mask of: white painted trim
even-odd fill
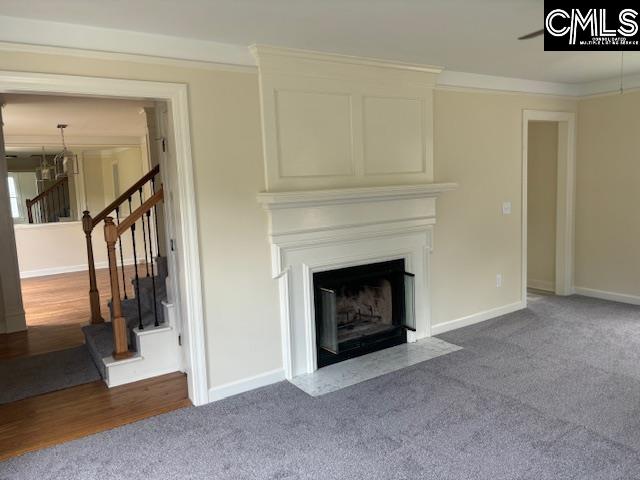
[[[106,136],[92,135],[90,136],[77,136],[65,137],[66,144],[72,150],[82,147],[109,147],[113,146],[124,147],[140,147],[140,136]],[[43,147],[55,147],[56,151],[60,149],[60,138],[53,135],[5,135],[5,146],[9,148],[14,148],[34,146]]]
[[[635,305],[640,305],[640,296],[600,290],[583,287],[574,287],[575,294],[601,299],[618,302]]]
[[[79,231],[82,231],[82,221],[72,220],[74,221],[68,221],[41,223],[35,223],[31,224],[27,223],[18,223],[14,224],[14,230],[36,230],[40,229],[44,230],[48,230],[67,227],[74,224],[78,226]]]
[[[33,93],[87,95],[110,97],[165,100],[171,104],[176,155],[177,185],[176,199],[182,221],[175,234],[182,248],[178,253],[183,274],[178,280],[185,297],[180,313],[185,325],[185,332],[183,346],[186,350],[189,396],[194,405],[201,405],[208,402],[207,365],[206,360],[202,287],[194,178],[189,120],[187,84],[64,75],[0,71],[0,93]],[[79,31],[72,29],[64,29],[67,34]]]
[[[68,24],[39,20],[0,16],[0,51],[34,54],[57,55],[112,61],[120,61],[163,65],[181,68],[236,71],[248,73],[257,73],[256,61],[245,46],[120,30]],[[437,90],[463,90],[502,93],[519,93],[578,98],[619,92],[619,82],[617,77],[592,82],[574,83],[550,82],[465,72],[442,70],[436,86]],[[437,71],[443,68],[424,65],[372,59],[379,64],[403,65],[410,69]],[[625,92],[640,87],[640,76],[625,76]],[[358,58],[345,55],[334,55],[349,58]]]
[[[463,89],[499,92],[505,92],[535,94],[557,96],[576,97],[580,95],[579,90],[574,84],[570,84],[551,82],[528,80],[524,79],[471,73],[445,70],[439,75],[437,80],[436,89]]]
[[[20,271],[20,278],[22,279],[39,277],[83,271],[88,271],[88,264],[80,264],[76,265],[73,265],[57,267],[52,267],[40,269]],[[108,261],[103,261],[101,262],[95,262],[95,269],[104,269],[108,268]],[[133,265],[134,263],[133,257],[128,259],[124,259],[124,265]],[[139,261],[139,264],[144,263],[143,261]]]
[[[235,395],[276,383],[285,380],[285,373],[283,369],[276,369],[267,372],[224,384],[210,389],[208,398],[210,402],[217,401]]]
[[[337,53],[315,51],[266,45],[254,44],[249,47],[249,51],[259,60],[259,57],[264,55],[277,56],[283,56],[287,58],[298,58],[306,60],[318,61],[363,66],[369,66],[428,73],[440,73],[443,69],[442,67],[430,65],[411,63],[386,59],[367,57],[348,55]]]
[[[538,290],[546,291],[551,292],[555,292],[555,283],[550,281],[532,279],[528,279],[527,284],[528,288],[532,288]]]
[[[521,215],[522,227],[521,232],[522,238],[521,245],[521,299],[526,306],[527,298],[528,264],[527,266],[528,198],[528,127],[530,121],[548,121],[560,124],[566,124],[566,128],[559,128],[559,134],[563,134],[567,137],[563,141],[566,145],[564,158],[558,158],[558,179],[556,241],[556,272],[555,293],[559,295],[570,295],[573,290],[573,282],[575,215],[575,210],[576,128],[576,114],[572,112],[561,112],[534,110],[523,110],[522,131],[522,208]]]
[[[243,46],[188,38],[82,25],[4,16],[0,16],[0,41],[20,44],[61,47],[79,50],[91,50],[107,54],[128,54],[203,62],[243,65],[254,65],[253,59],[247,47]]]
[[[262,204],[266,209],[309,207],[324,205],[333,205],[374,201],[389,201],[416,198],[435,197],[444,192],[453,190],[458,187],[458,183],[431,183],[429,184],[407,185],[372,187],[364,187],[321,190],[312,190],[281,192],[264,192],[257,195],[258,202]]]
[[[437,324],[431,326],[432,335],[437,335],[460,328],[472,325],[504,315],[526,308],[526,304],[521,301],[505,305],[449,321]]]

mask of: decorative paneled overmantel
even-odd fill
[[[258,200],[269,214],[269,234],[272,250],[272,276],[279,281],[283,360],[287,378],[313,372],[317,368],[314,308],[313,273],[398,259],[404,259],[406,271],[415,274],[415,292],[416,332],[410,332],[409,341],[413,341],[430,335],[430,284],[429,269],[433,227],[436,221],[436,197],[457,187],[454,183],[428,183],[412,185],[259,193]]]
[[[433,182],[433,92],[440,67],[395,62],[384,60],[254,45],[251,49],[258,63],[260,85],[266,185],[267,191],[275,191]]]

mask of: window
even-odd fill
[[[8,177],[8,186],[10,203],[12,218],[17,219],[21,217],[19,205],[19,198],[18,191],[16,183],[16,178],[12,175]]]
[[[31,199],[38,195],[36,176],[35,172],[8,172],[8,189],[11,212],[14,223],[23,223],[27,222],[27,218],[26,199]]]

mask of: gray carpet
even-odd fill
[[[0,360],[0,404],[7,403],[21,399],[70,387],[94,381],[101,378],[92,360],[86,347],[84,345],[73,348],[34,356],[4,360]]]
[[[532,302],[529,309],[440,336],[464,349],[319,397],[310,397],[287,381],[203,407],[182,410],[0,463],[0,478],[5,479],[355,479],[536,479],[592,479],[621,480],[640,479],[640,308],[579,297],[563,298],[547,297]]]

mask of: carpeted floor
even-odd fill
[[[640,479],[640,308],[576,296],[568,298],[546,297],[532,302],[527,310],[440,336],[464,349],[314,399],[285,382],[202,407],[185,409],[0,463],[1,479],[314,479],[523,479],[592,479],[621,480]]]
[[[90,382],[100,379],[99,373],[92,360],[86,347],[81,346],[34,356],[0,360],[0,404],[12,402],[17,400]]]

